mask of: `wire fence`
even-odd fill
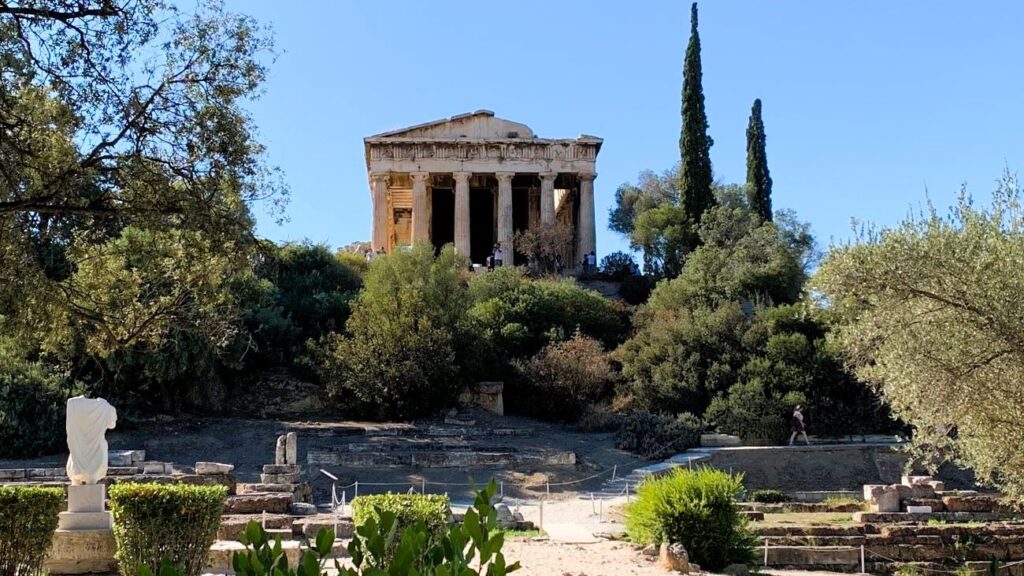
[[[908,561],[895,559],[879,553],[862,544],[859,551],[860,573],[867,574],[866,565],[869,560],[879,560],[893,564],[904,564]],[[921,572],[939,574],[953,574],[958,575],[991,573],[991,567],[980,568],[972,568],[965,566],[955,570],[929,567],[915,564],[915,568]],[[996,571],[1008,570],[1020,565],[1024,564],[1024,560],[1002,563],[997,560]],[[764,563],[765,568],[770,565],[770,538],[765,538],[763,543]],[[810,550],[826,550],[833,551],[843,546],[800,546],[801,549]]]

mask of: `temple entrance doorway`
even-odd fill
[[[470,256],[473,263],[478,264],[485,264],[487,258],[491,253],[494,245],[496,225],[495,216],[495,196],[492,190],[485,188],[471,188],[470,193]]]
[[[443,189],[434,188],[431,192],[431,239],[436,255],[445,244],[454,243],[454,192],[450,189]]]

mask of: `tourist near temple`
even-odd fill
[[[367,137],[364,142],[373,208],[372,248],[390,253],[395,248],[428,241],[437,248],[451,242],[459,253],[468,255],[475,264],[483,264],[497,244],[502,247],[507,265],[516,257],[512,242],[514,233],[533,228],[560,224],[570,227],[573,239],[561,255],[568,268],[577,268],[585,255],[596,251],[594,188],[596,161],[603,139],[587,135],[566,139],[538,138],[528,126],[496,117],[492,111],[479,111]]]

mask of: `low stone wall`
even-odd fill
[[[777,446],[724,448],[711,451],[705,463],[720,470],[744,473],[744,486],[749,490],[762,489],[778,489],[786,492],[859,491],[864,484],[879,484],[898,483],[908,457],[895,444],[868,444],[824,445],[781,447]],[[972,488],[969,475],[947,465],[935,477],[946,482],[946,488]]]
[[[410,467],[437,468],[471,468],[533,466],[572,466],[576,464],[575,452],[561,451],[530,453],[512,452],[458,451],[434,451],[426,450],[411,452],[356,452],[344,450],[309,450],[308,455],[308,463],[312,465],[349,467],[353,468]]]
[[[861,546],[871,573],[891,573],[904,563],[928,563],[946,570],[960,566],[965,562],[980,562],[994,560],[1005,563],[1024,560],[1024,524],[1008,523],[995,523],[987,525],[970,524],[950,525],[877,525],[873,524],[838,526],[751,526],[764,547],[767,543],[769,567],[807,570],[824,569],[836,571],[859,571]]]

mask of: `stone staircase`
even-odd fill
[[[447,425],[410,426],[382,429],[367,429],[365,435],[354,434],[351,430],[337,431],[334,435],[338,441],[329,447],[310,449],[307,453],[307,463],[314,466],[334,466],[344,468],[391,468],[408,467],[431,468],[477,468],[533,466],[572,466],[576,464],[575,452],[554,450],[521,450],[508,441],[508,437],[529,435],[533,431],[526,429],[477,427],[474,421],[454,421]]]

